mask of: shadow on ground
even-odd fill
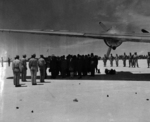
[[[130,72],[118,72],[114,75],[110,75],[102,74],[95,75],[94,77],[90,76],[84,76],[81,78],[79,79],[82,80],[124,80],[128,81],[126,80],[133,81],[150,81],[150,74],[146,73],[148,74],[134,74]],[[54,79],[61,80],[79,80],[78,76],[71,77],[67,77],[63,78],[60,76],[58,76]],[[29,80],[28,79],[32,79],[31,78],[30,76],[27,76],[27,80],[29,82],[31,81]],[[9,77],[6,78],[8,79],[13,79],[13,76]],[[47,78],[48,79],[52,79],[49,75]],[[41,76],[37,76],[37,79],[41,78],[39,77]]]

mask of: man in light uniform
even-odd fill
[[[116,63],[116,67],[120,66],[119,65],[119,57],[117,53],[115,59]]]
[[[104,66],[105,67],[106,67],[107,61],[107,56],[105,54],[103,58]]]
[[[138,56],[136,51],[134,54],[134,67],[139,67],[138,62]]]
[[[12,64],[12,68],[14,76],[14,85],[17,87],[21,86],[19,83],[20,77],[21,67],[21,63],[19,59],[19,58],[18,54],[15,58],[15,59]]]
[[[40,55],[40,58],[38,60],[38,64],[40,71],[40,82],[44,82],[45,74],[45,69],[46,61],[45,63],[44,56],[42,55]]]
[[[36,85],[36,78],[38,70],[38,63],[36,57],[36,56],[34,53],[31,57],[31,59],[29,61],[29,66],[31,74],[32,84],[32,85]]]
[[[26,81],[27,67],[27,63],[26,65],[27,60],[26,59],[26,55],[23,55],[23,58],[21,60],[22,72],[21,73],[22,77],[22,81]]]
[[[113,67],[113,62],[114,58],[112,54],[111,55],[109,59],[110,61],[110,66]]]

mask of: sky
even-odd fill
[[[38,30],[66,30],[74,32],[99,33],[103,31],[99,25],[99,21],[103,22],[109,29],[113,25],[119,32],[124,33],[126,32],[131,33],[142,33],[139,31],[143,28],[150,31],[150,1],[146,0],[83,0],[28,0],[0,0],[0,29],[25,29],[29,30],[33,29]],[[56,55],[79,54],[84,54],[93,53],[97,55],[102,56],[106,53],[108,48],[102,40],[94,39],[85,39],[65,37],[50,36],[38,35],[24,34],[4,33],[0,33],[0,57],[13,57],[17,54],[22,55],[26,53],[29,58],[31,54],[36,53],[38,57],[40,54],[44,54],[45,56],[54,54]],[[138,52],[138,54],[144,54],[146,55],[149,50],[150,44],[140,43],[135,43],[125,42],[119,47],[114,51],[112,51],[112,54],[123,54],[125,51],[128,55],[129,52]]]

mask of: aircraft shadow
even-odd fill
[[[118,80],[133,81],[150,81],[150,74],[146,73],[142,74],[143,73],[139,74],[134,74],[130,72],[117,72],[117,73],[113,75],[111,74],[106,74],[108,75],[104,74],[98,74],[93,77],[88,75],[89,76],[81,76],[83,77],[79,79],[78,76],[71,77],[67,77],[63,78],[61,76],[57,76],[55,79],[58,80]],[[55,78],[51,78],[51,76],[46,76],[48,77],[44,80],[53,79]],[[9,77],[6,78],[8,79],[13,79],[13,76]],[[27,76],[27,79],[31,79],[31,76]],[[52,82],[44,81],[46,82],[41,82],[44,83],[50,83]],[[24,81],[27,82],[31,82],[31,80],[26,80],[28,81]],[[40,76],[37,76],[37,79],[40,79]]]

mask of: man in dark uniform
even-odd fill
[[[81,57],[78,53],[77,62],[77,67],[78,77],[79,79],[82,78],[82,73],[81,75],[82,71],[82,64],[83,66]]]
[[[150,52],[148,52],[147,59],[147,63],[149,69],[150,67]]]
[[[92,52],[91,55],[90,66],[91,76],[95,76],[95,65],[94,54]]]
[[[126,67],[126,61],[127,57],[125,52],[123,58],[123,66]]]
[[[15,58],[15,59],[12,64],[12,68],[14,76],[14,85],[17,87],[21,86],[19,83],[20,77],[20,73],[22,69],[21,68],[21,63],[19,59],[19,58],[18,54]]]
[[[8,56],[8,66],[10,67],[11,60]]]
[[[60,64],[61,68],[61,77],[64,78],[66,77],[67,69],[67,61],[64,55],[61,57],[61,66]]]
[[[51,74],[51,78],[56,78],[57,74],[57,63],[56,56],[52,55],[52,59],[50,63]]]
[[[3,57],[1,57],[1,65],[3,68]]]
[[[132,61],[133,61],[131,52],[130,51],[129,58],[129,67],[133,66],[132,65]]]

